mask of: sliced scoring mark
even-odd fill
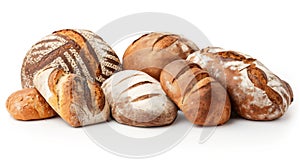
[[[153,93],[151,94],[143,95],[136,98],[131,101],[131,102],[135,102],[147,99],[158,96],[162,95],[157,93]]]
[[[52,51],[48,54],[48,56],[42,58],[38,64],[35,65],[37,66],[27,66],[27,69],[25,71],[26,75],[31,74],[49,65],[59,57],[62,61],[66,63],[68,62],[66,58],[65,58],[63,53],[69,49],[69,48],[74,47],[80,47],[78,46],[74,46],[74,44],[70,43],[68,43]],[[68,64],[66,65],[71,69],[69,70],[74,70],[70,67],[72,66]]]
[[[148,33],[143,35],[137,39],[133,41],[131,45],[132,45],[141,39],[149,35],[150,34],[152,33]]]
[[[135,74],[134,74],[124,78],[115,84],[115,86],[123,82],[128,79],[132,78],[133,77],[144,75],[145,74],[139,73]]]
[[[177,40],[178,42],[178,36],[174,34],[168,34],[164,35],[160,36],[162,37],[157,38],[157,40],[153,43],[152,47],[152,51],[154,50],[155,46],[159,45],[162,40],[163,42],[163,39],[165,43],[162,46],[162,44],[157,48],[160,49],[166,48],[168,47],[175,43]]]
[[[69,32],[82,39],[81,44],[82,45],[83,45],[80,51],[76,51],[79,53],[79,56],[82,60],[86,66],[85,65],[89,78],[93,79],[92,81],[94,81],[94,79],[92,76],[96,76],[96,70],[93,70],[90,65],[86,65],[93,62],[95,62],[99,63],[99,61],[95,51],[94,52],[94,48],[92,46],[82,33],[83,32],[77,32],[77,31],[72,29],[68,29]],[[67,38],[68,38],[76,43],[75,38],[74,40],[70,38],[67,34],[69,33],[67,31],[66,34]],[[93,59],[94,60],[89,60],[91,59]],[[78,63],[79,60],[77,60]],[[79,43],[78,45],[80,45]],[[78,59],[80,58],[76,58]],[[89,59],[88,58],[89,56]]]
[[[199,65],[195,63],[190,63],[188,64],[187,64],[178,72],[174,78],[173,77],[172,83],[175,83],[173,82],[181,77],[179,76],[181,76],[185,73],[189,71],[189,70],[193,68],[197,68],[201,69]]]
[[[280,95],[270,87],[267,85],[268,81],[267,76],[263,71],[255,66],[255,64],[253,64],[247,68],[247,73],[250,80],[254,85],[256,87],[262,90],[264,90],[268,97],[276,106],[281,105],[282,105],[283,101]]]
[[[222,51],[220,52],[219,52],[213,54],[219,55],[224,59],[231,59],[237,61],[242,61],[246,64],[250,64],[254,62],[255,61],[257,60],[253,58],[247,58],[239,53],[238,53],[234,51]]]
[[[120,93],[120,95],[128,91],[128,90],[132,90],[130,89],[137,87],[141,85],[147,84],[151,84],[154,82],[146,81],[141,81],[143,82],[139,82],[134,84],[126,89]]]

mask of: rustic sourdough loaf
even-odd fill
[[[83,77],[91,81],[97,81],[101,83],[116,71],[120,70],[120,62],[116,54],[106,42],[96,34],[88,30],[72,29],[63,29],[55,32],[47,36],[33,46],[28,52],[24,59],[21,71],[22,88],[32,88],[34,75],[40,70],[46,67],[62,68],[66,72],[74,73]]]
[[[203,70],[200,66],[194,63],[190,63],[185,60],[177,60],[165,66],[161,73],[160,80],[161,85],[163,89],[166,93],[177,105],[182,111],[187,119],[196,125],[207,126],[219,125],[223,124],[229,120],[231,111],[231,106],[229,98],[226,91],[221,84],[209,76],[208,72]]]
[[[159,80],[161,70],[164,66],[173,61],[179,59],[186,59],[188,55],[195,51],[199,50],[197,46],[192,42],[179,35],[168,33],[164,33],[155,32],[147,34],[142,36],[133,42],[127,49],[124,54],[123,59],[123,69],[139,70],[144,72],[148,74],[158,80]]]
[[[113,75],[103,83],[102,87],[106,96],[111,107],[112,115],[115,120],[120,123],[129,125],[134,126],[144,127],[161,126],[171,124],[175,119],[177,115],[177,108],[175,104],[166,96],[161,87],[159,82],[150,76],[145,73],[140,71],[130,70],[124,70]]]
[[[216,47],[208,47],[190,55],[187,60],[198,64],[209,72],[209,74],[220,82],[227,89],[232,101],[232,105],[239,115],[247,119],[254,120],[273,120],[282,116],[287,110],[293,99],[293,93],[289,84],[282,80],[263,65],[262,63],[246,54],[234,51],[229,51]]]
[[[80,76],[75,74],[65,73],[62,69],[52,68],[48,68],[40,70],[36,73],[33,81],[34,85],[41,94],[49,104],[59,115],[62,118],[69,124],[74,127],[83,126],[103,122],[109,120],[109,106],[106,100],[103,92],[99,83],[97,82],[92,82]]]

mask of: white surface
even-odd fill
[[[229,167],[281,167],[290,165],[299,166],[300,135],[299,131],[300,125],[299,102],[298,98],[300,81],[299,76],[298,50],[300,37],[298,20],[300,15],[299,6],[296,0],[274,1],[264,1],[254,0],[248,1],[218,0],[201,1],[195,4],[196,1],[176,1],[169,2],[152,0],[148,2],[140,1],[98,1],[90,2],[86,0],[77,2],[51,1],[1,1],[0,7],[1,27],[0,35],[1,39],[2,59],[0,63],[1,70],[0,127],[1,132],[0,151],[1,160],[0,167],[106,167],[110,166],[121,167]],[[56,30],[64,28],[83,28],[95,31],[107,23],[124,15],[145,11],[164,12],[176,15],[189,21],[199,28],[208,37],[212,44],[228,49],[234,49],[255,56],[271,70],[291,84],[295,95],[295,100],[286,115],[280,119],[272,122],[256,122],[239,119],[233,119],[223,126],[219,127],[210,139],[203,144],[198,143],[202,128],[198,127],[192,129],[182,142],[166,153],[155,157],[144,159],[131,159],[119,157],[104,150],[93,143],[85,134],[82,129],[71,128],[58,118],[47,120],[27,122],[16,121],[9,116],[4,105],[7,97],[14,91],[20,89],[20,72],[22,61],[26,53],[32,45],[46,35]]]

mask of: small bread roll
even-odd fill
[[[11,94],[8,98],[6,102],[6,107],[8,111],[11,115],[14,118],[18,120],[25,120],[23,121],[30,120],[37,120],[41,119],[50,118],[54,116],[56,116],[56,112],[51,108],[45,100],[39,93],[35,88],[30,88],[26,89],[23,89],[15,92]]]
[[[70,74],[66,73],[61,69],[49,68],[47,69],[43,69],[36,73],[33,81],[34,85],[41,94],[49,104],[59,115],[63,119],[71,126],[76,127],[94,124],[106,121],[109,119],[109,112],[110,114],[109,106],[106,100],[103,92],[99,83],[97,82],[91,82],[82,77],[75,74]]]
[[[192,42],[179,35],[168,33],[162,33],[154,32],[152,33],[146,34],[142,36],[138,39],[133,42],[127,49],[124,54],[123,59],[123,68],[126,70],[139,70],[144,72],[156,79],[159,80],[161,70],[164,66],[173,61],[179,59],[186,59],[188,55],[200,49]]]
[[[220,83],[215,80],[205,71],[201,67],[194,63],[189,63],[184,60],[177,60],[165,66],[161,73],[160,80],[161,85],[163,89],[166,93],[177,105],[182,111],[187,119],[193,123],[197,125],[206,126],[210,126],[219,125],[223,124],[229,120],[231,112],[231,107],[230,100],[224,87],[220,85]]]
[[[126,71],[121,71],[115,74],[105,81],[102,86],[105,94],[111,107],[112,115],[115,120],[120,123],[133,126],[144,127],[162,126],[171,124],[175,119],[177,115],[177,108],[175,104],[166,96],[161,87],[159,82],[150,76],[145,73],[140,71],[130,70],[124,70]]]
[[[231,98],[233,106],[239,115],[247,119],[254,120],[273,120],[282,116],[287,110],[293,99],[293,92],[288,83],[282,80],[263,65],[262,63],[248,55],[239,52],[227,50],[216,47],[208,47],[190,55],[187,60],[196,63],[208,71],[210,75],[219,81],[227,90]]]

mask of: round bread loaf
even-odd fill
[[[18,120],[36,120],[41,119],[50,118],[57,115],[55,111],[50,107],[40,93],[34,88],[26,88],[28,89],[23,89],[15,92],[11,94],[8,98],[6,102],[6,106],[7,110],[11,115],[14,118]]]
[[[192,42],[179,35],[167,33],[162,33],[154,32],[152,33],[146,34],[142,36],[133,42],[127,49],[124,54],[123,59],[123,68],[126,70],[139,70],[144,72],[148,74],[158,80],[159,80],[161,70],[164,66],[173,61],[179,59],[186,59],[188,55],[200,49]]]
[[[231,112],[231,107],[230,100],[224,87],[218,82],[209,76],[208,72],[203,70],[200,66],[194,63],[189,63],[185,60],[176,60],[171,63],[165,66],[161,73],[160,80],[161,85],[163,89],[166,93],[177,105],[182,111],[187,119],[196,125],[207,126],[219,125],[223,124],[229,120]]]
[[[239,52],[226,50],[216,47],[208,47],[190,55],[187,60],[198,64],[207,70],[211,76],[218,80],[224,87],[226,87],[232,101],[232,105],[239,115],[247,119],[254,120],[273,120],[282,116],[287,110],[293,99],[293,93],[289,84],[282,80],[263,65],[262,63],[248,55]]]
[[[118,56],[106,42],[96,34],[88,30],[70,29],[63,29],[55,32],[47,36],[33,46],[28,52],[24,59],[21,71],[21,80],[23,88],[32,88],[34,75],[41,69],[50,67],[57,68],[62,68],[66,72],[74,73],[83,77],[91,81],[97,81],[101,83],[116,71],[120,70],[120,62]]]
[[[171,124],[175,119],[177,115],[177,108],[175,104],[166,96],[161,87],[159,82],[150,76],[145,73],[140,71],[130,70],[126,70],[117,73],[113,75],[103,83],[102,87],[109,103],[111,107],[112,116],[117,122],[133,126],[146,127],[161,126]]]

